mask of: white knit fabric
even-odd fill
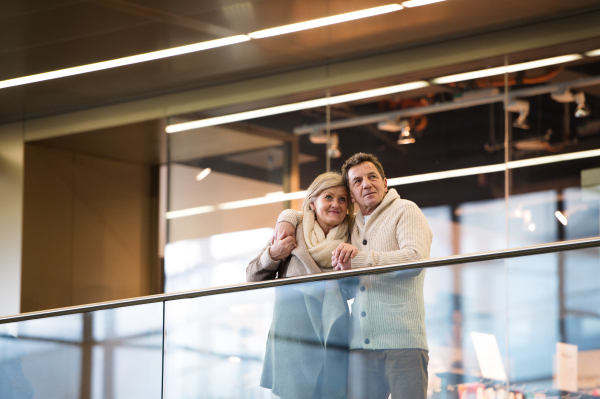
[[[351,349],[391,349],[418,348],[428,350],[425,331],[423,289],[425,270],[417,269],[377,275],[361,276],[352,309]],[[352,261],[352,268],[397,264],[427,259],[429,255],[432,235],[424,215],[413,202],[401,199],[395,189],[390,189],[382,202],[373,212],[367,223],[359,211],[351,228],[351,243],[360,250]],[[287,210],[281,214],[278,221],[287,221],[295,225],[300,221],[302,215],[292,210]]]
[[[315,212],[312,210],[305,214],[302,221],[304,228],[304,239],[309,252],[316,264],[322,268],[332,268],[332,260],[331,262],[332,253],[342,242],[346,242],[348,235],[348,225],[347,218],[341,223],[330,230],[326,236],[316,219]]]

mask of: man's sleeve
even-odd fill
[[[389,239],[396,239],[400,249],[388,252],[360,251],[352,260],[352,268],[399,264],[413,262],[429,258],[432,234],[425,217],[417,205],[407,200],[400,211],[400,216],[396,228],[395,237]],[[413,269],[399,272],[396,274],[408,277],[418,275],[422,269]]]
[[[296,211],[292,209],[288,209],[281,212],[278,218],[277,223],[284,222],[288,222],[292,224],[295,228],[302,220],[302,212]]]

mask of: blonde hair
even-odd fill
[[[335,172],[326,172],[316,177],[308,189],[303,204],[303,211],[306,215],[310,210],[310,204],[314,203],[319,195],[326,189],[334,187],[343,187],[347,194],[347,202],[348,206],[347,215],[353,215],[354,205],[351,200],[348,190],[340,174]]]

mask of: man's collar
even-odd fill
[[[375,209],[370,216],[373,216],[379,213],[384,209],[388,207],[391,203],[397,199],[401,199],[399,195],[395,189],[390,188],[379,205]],[[364,226],[364,216],[360,210],[357,216],[357,220],[360,219],[362,225]]]

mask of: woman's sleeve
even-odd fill
[[[272,259],[269,254],[270,240],[269,243],[261,253],[248,264],[246,271],[246,278],[248,282],[254,282],[259,281],[272,280],[276,278],[278,268],[281,263],[281,260],[277,261]]]

